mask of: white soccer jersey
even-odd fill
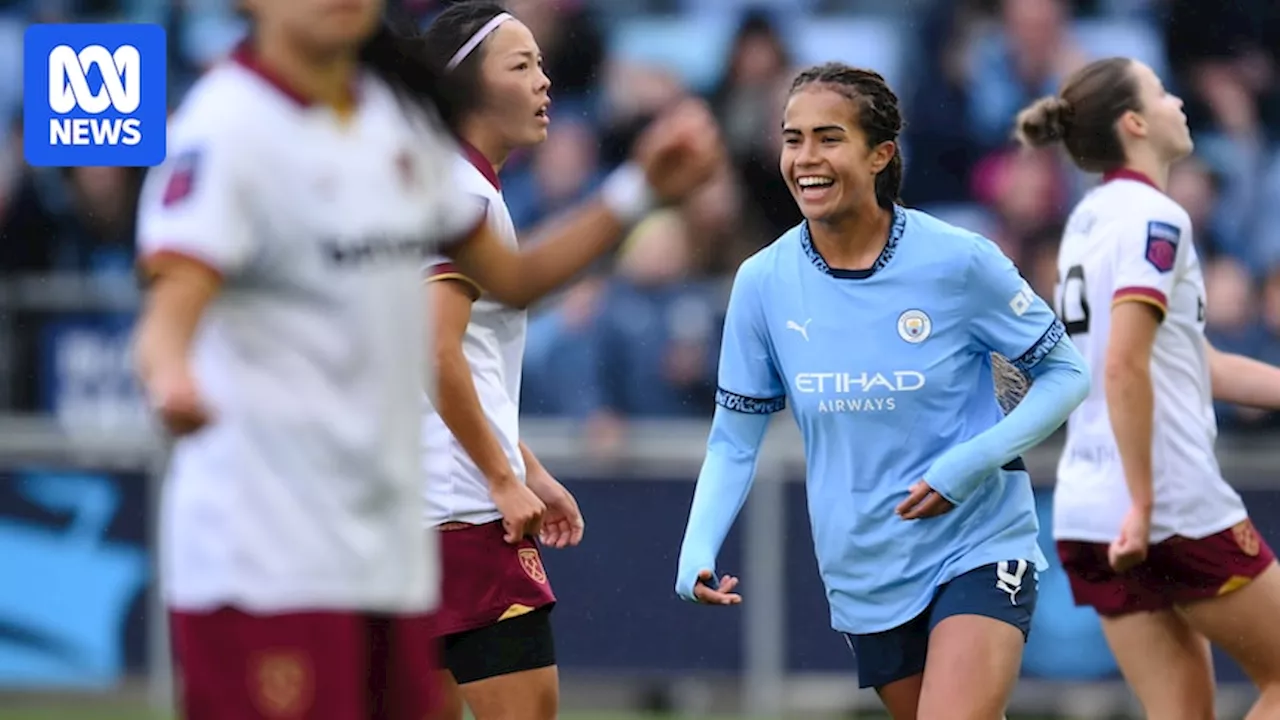
[[[428,280],[458,279],[473,285],[479,295],[463,339],[463,348],[482,409],[520,482],[525,482],[526,468],[519,446],[519,405],[528,313],[505,306],[483,295],[481,288],[440,257],[428,267]],[[423,463],[425,471],[426,525],[433,527],[451,521],[479,524],[502,518],[488,491],[487,480],[448,428],[428,395],[425,402],[423,430]],[[487,160],[476,149],[466,146],[457,161],[458,184],[464,191],[488,200],[488,221],[497,236],[513,248],[518,244],[514,225],[501,193],[499,180]]]
[[[435,606],[440,578],[433,534],[422,532],[419,457],[420,395],[424,380],[426,331],[420,277],[422,259],[477,228],[484,210],[450,183],[455,147],[421,120],[412,123],[388,86],[372,76],[362,78],[354,113],[345,119],[327,107],[306,104],[263,71],[245,49],[197,82],[170,124],[168,161],[148,176],[140,207],[138,236],[148,263],[170,252],[202,261],[222,275],[223,287],[208,309],[192,345],[192,364],[199,390],[214,414],[211,425],[175,445],[162,509],[163,577],[167,599],[175,609],[198,610],[227,605],[253,612],[337,609],[378,612],[422,612]]]
[[[1204,283],[1187,212],[1142,176],[1128,172],[1115,174],[1081,201],[1070,217],[1059,252],[1056,306],[1069,334],[1092,370],[1092,390],[1067,423],[1067,441],[1059,463],[1054,505],[1054,536],[1059,539],[1109,543],[1116,538],[1130,503],[1124,472],[1108,416],[1105,369],[1111,307],[1118,302],[1137,301],[1153,304],[1164,316],[1153,347],[1151,374],[1155,401],[1153,423],[1153,479],[1155,500],[1150,541],[1158,542],[1175,535],[1199,538],[1227,529],[1247,517],[1241,498],[1224,480],[1213,450],[1217,432],[1204,331]]]

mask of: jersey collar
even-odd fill
[[[905,229],[906,215],[904,208],[894,204],[893,211],[894,215],[886,244],[875,262],[870,268],[859,270],[852,270],[831,268],[814,246],[807,219],[801,225],[801,239],[803,250],[815,267],[825,274],[842,279],[867,279],[887,265],[896,252],[896,249]]]
[[[457,136],[457,141],[466,159],[497,191],[501,191],[501,182],[492,164],[479,149],[460,136]]]
[[[1152,179],[1143,173],[1126,168],[1121,168],[1116,170],[1105,173],[1102,178],[1103,182],[1106,183],[1116,180],[1130,180],[1142,183],[1158,190],[1161,190]]]
[[[230,59],[234,62],[260,78],[279,93],[294,103],[302,107],[311,107],[315,102],[291,85],[277,73],[263,64],[253,49],[250,40],[247,39],[237,44],[230,55]],[[358,103],[360,98],[358,83],[353,89],[353,101]]]

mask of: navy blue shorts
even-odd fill
[[[937,589],[933,601],[921,614],[904,624],[883,632],[858,635],[843,633],[857,661],[859,688],[880,687],[924,672],[930,632],[944,619],[958,615],[978,615],[992,618],[1017,627],[1027,638],[1038,595],[1038,577],[1033,563],[1024,560],[989,564],[960,575]]]

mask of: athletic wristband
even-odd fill
[[[626,163],[612,172],[604,181],[601,188],[601,200],[610,211],[626,226],[631,226],[639,222],[659,205],[658,198],[649,184],[642,167],[633,163]]]

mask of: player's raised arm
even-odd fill
[[[771,353],[763,315],[758,264],[750,259],[739,269],[730,297],[722,340],[716,403],[706,454],[697,483],[678,563],[676,591],[684,599],[715,604],[734,604],[741,599],[732,592],[737,578],[716,578],[716,559],[724,541],[748,495],[754,477],[757,457],[771,414],[785,408],[785,386],[777,372]]]
[[[237,183],[236,148],[213,137],[193,142],[178,136],[167,161],[149,173],[143,187],[138,212],[139,271],[147,287],[145,302],[135,331],[135,363],[141,384],[166,429],[178,436],[193,432],[210,419],[190,370],[190,349],[202,316],[222,286],[224,278],[238,272],[255,252]]]
[[[991,473],[1052,435],[1089,393],[1090,379],[1083,360],[1067,337],[1063,326],[1046,303],[1034,293],[1008,258],[992,243],[979,238],[972,255],[967,284],[971,300],[971,331],[979,352],[995,352],[1011,359],[1013,366],[1035,379],[1021,403],[1002,420],[982,433],[944,453],[925,474],[925,483],[952,503],[964,502]]]
[[[458,268],[500,302],[513,307],[524,307],[564,284],[618,244],[624,230],[660,204],[676,202],[710,179],[722,166],[722,150],[713,118],[703,104],[693,100],[682,103],[648,128],[637,143],[634,160],[616,171],[605,183],[598,198],[545,225],[531,238],[528,249],[517,252],[503,245],[488,226],[483,226],[470,238],[449,251]]]

